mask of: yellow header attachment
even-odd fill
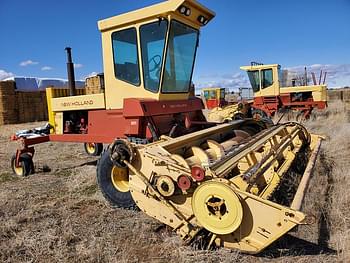
[[[216,14],[194,0],[170,0],[155,5],[99,21],[98,26],[102,34],[106,104],[106,109],[118,109],[123,108],[123,102],[125,98],[132,98],[163,100],[185,100],[189,98],[194,64],[199,38],[199,31],[201,27],[206,25]]]

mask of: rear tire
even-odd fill
[[[103,149],[103,144],[101,143],[84,143],[84,148],[86,153],[90,156],[98,156],[102,153]]]
[[[113,174],[113,169],[119,169],[111,162],[109,150],[103,152],[97,166],[97,182],[102,193],[105,198],[110,204],[112,207],[131,208],[135,208],[135,203],[133,199],[129,190],[125,188],[125,180],[120,180],[121,190],[117,189],[115,181],[112,180]]]
[[[30,174],[34,173],[34,165],[32,160],[32,156],[27,153],[22,153],[19,159],[19,162],[20,166],[18,167],[16,167],[16,155],[13,155],[11,159],[11,167],[14,174],[18,176],[27,176]]]

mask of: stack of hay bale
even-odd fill
[[[6,124],[23,123],[28,122],[48,120],[48,115],[46,95],[46,91],[34,91],[30,92],[22,91],[16,91],[16,83],[13,81],[0,81],[0,125]],[[104,81],[103,74],[99,74],[95,76],[87,78],[85,82],[85,89],[78,88],[76,92],[80,95],[87,94],[96,94],[104,92]],[[68,90],[67,90],[61,94],[68,94]],[[68,88],[64,87],[62,91]]]
[[[46,95],[45,91],[40,91],[36,92],[16,92],[16,94],[18,105],[18,121],[21,123],[29,122],[46,120],[48,119],[47,106]]]
[[[17,104],[15,93],[15,82],[13,81],[0,81],[0,125],[5,124],[15,123],[18,121],[18,117]]]
[[[339,89],[330,89],[327,91],[328,95],[328,101],[334,101],[339,100],[348,103],[350,102],[350,88],[346,87],[345,88]]]
[[[103,93],[104,91],[104,78],[103,74],[98,74],[98,75],[87,78],[86,78],[85,82],[85,86],[86,94],[94,94]]]
[[[47,120],[48,118],[47,108],[46,93],[45,91],[30,92],[26,92],[16,91],[16,85],[14,81],[0,81],[0,125],[7,124],[21,123]]]

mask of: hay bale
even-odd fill
[[[0,112],[4,111],[15,110],[17,107],[17,103],[16,96],[14,95],[0,95]]]
[[[103,93],[104,91],[104,80],[103,75],[99,75],[87,78],[86,77],[85,84],[85,90],[86,94],[94,94]]]
[[[350,102],[350,89],[344,89],[343,92],[343,101],[346,102]]]
[[[0,81],[0,96],[9,95],[15,95],[15,88],[16,86],[14,81]]]
[[[15,95],[15,83],[12,81],[1,81],[0,84],[0,125],[16,123],[18,120],[18,114],[17,99]]]
[[[17,123],[18,120],[17,113],[16,111],[3,111],[1,112],[0,113],[0,125],[7,124],[12,124]]]
[[[17,92],[18,110],[18,118],[19,122],[28,122],[48,120],[46,95],[45,91],[36,92]]]

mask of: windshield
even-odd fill
[[[198,38],[198,30],[192,28],[179,22],[172,20],[169,35],[166,60],[165,63],[165,68],[163,78],[162,93],[185,93],[189,91],[194,63]]]
[[[252,88],[254,92],[258,92],[260,89],[260,80],[259,71],[247,71],[248,75]]]
[[[141,26],[140,31],[141,47],[142,57],[143,73],[144,83],[145,89],[155,92],[158,92],[160,80],[160,74],[162,66],[163,56],[168,22],[165,20]]]

